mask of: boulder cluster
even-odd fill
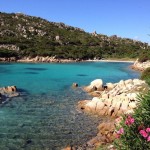
[[[110,143],[114,141],[116,137],[115,122],[111,123],[113,122],[103,122],[105,123],[101,123],[98,127],[99,132],[98,132],[97,136],[88,141],[87,144],[87,145],[91,147],[95,146],[93,147],[98,147],[103,144]]]
[[[103,86],[103,81],[100,79],[96,79],[90,83],[90,85],[84,87],[83,89],[91,95],[93,96],[92,100],[83,100],[78,102],[78,107],[83,111],[89,113],[96,114],[102,117],[103,116],[107,116],[105,121],[99,124],[98,129],[98,135],[87,142],[88,147],[93,147],[93,149],[103,144],[110,143],[112,143],[117,136],[116,129],[116,125],[120,122],[122,118],[121,115],[126,114],[124,115],[132,114],[139,103],[138,95],[142,92],[142,93],[146,92],[145,93],[149,90],[149,87],[145,81],[139,79],[135,79],[121,80],[120,82],[116,83],[107,83]],[[113,145],[112,144],[110,148],[107,149],[113,149]]]
[[[144,71],[146,69],[150,67],[150,61],[143,62],[139,62],[138,60],[136,61],[135,62],[131,67],[132,69],[140,71]]]
[[[8,87],[4,87],[0,88],[0,103],[4,103],[5,101],[9,100],[9,98],[15,97],[19,95],[19,92],[18,94],[16,86],[6,86]]]
[[[138,100],[138,96],[140,93],[141,92],[146,92],[149,88],[147,84],[143,80],[135,79],[121,80],[120,82],[116,83],[106,83],[105,87],[104,85],[103,87],[103,82],[101,79],[97,79],[93,81],[92,81],[90,85],[85,87],[84,88],[85,91],[90,92],[88,93],[94,96],[92,100],[87,100],[79,101],[78,105],[80,106],[78,107],[84,111],[100,115],[110,116],[113,117],[117,117],[123,114],[128,114],[133,113],[139,102]]]
[[[47,56],[45,57],[41,56],[37,56],[33,58],[29,57],[25,57],[16,61],[21,62],[45,62],[52,63],[50,62],[59,63],[63,63],[72,62],[76,62],[80,60],[65,59],[59,59],[54,56],[54,57]]]
[[[16,62],[17,61],[16,57],[0,57],[0,62]]]

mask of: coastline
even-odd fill
[[[136,61],[132,60],[116,60],[118,59],[114,60],[116,59],[112,60],[110,59],[107,59],[103,60],[85,60],[89,62],[91,61],[92,62],[121,62],[130,63],[134,63]]]
[[[97,114],[100,116],[110,117],[108,121],[100,123],[98,127],[99,132],[98,130],[97,136],[92,138],[91,140],[87,142],[88,145],[92,145],[94,148],[94,150],[101,146],[109,149],[109,145],[110,143],[113,148],[114,146],[112,143],[115,139],[117,137],[116,128],[118,123],[122,120],[122,114],[129,115],[135,112],[134,111],[134,110],[138,105],[139,104],[137,96],[141,93],[145,93],[149,91],[149,87],[146,81],[140,80],[141,79],[136,79],[120,80],[120,82],[114,84],[110,83],[106,83],[106,85],[103,85],[103,81],[100,79],[94,79],[96,80],[92,81],[89,85],[84,87],[83,90],[93,97],[91,100],[79,100],[78,105],[79,109],[83,111],[84,113]],[[89,60],[87,61],[110,62],[121,62],[134,63],[128,67],[130,68],[141,73],[145,70],[150,67],[150,61],[142,62],[130,60],[113,60],[107,59],[105,60]],[[110,118],[114,118],[111,122]]]
[[[111,59],[89,59],[85,60],[81,59],[74,59],[76,60],[69,58],[71,59],[62,59],[53,57],[45,56],[47,57],[37,56],[32,58],[30,57],[24,57],[20,59],[17,59],[13,57],[7,58],[0,58],[0,62],[17,62],[30,63],[34,62],[32,63],[39,63],[43,62],[50,63],[64,63],[79,62],[118,62],[133,63],[135,62],[135,60],[125,59],[126,58],[118,59],[117,58]]]
[[[77,105],[78,105],[79,110],[80,110],[85,113],[91,114],[96,114],[100,117],[106,117],[107,119],[101,123],[100,124],[99,123],[97,136],[92,138],[91,140],[87,141],[87,145],[90,147],[91,145],[93,148],[92,150],[96,149],[100,146],[102,146],[110,144],[114,141],[117,136],[116,129],[117,125],[121,120],[121,116],[124,115],[128,115],[134,113],[134,109],[138,106],[139,102],[137,96],[140,92],[144,93],[146,92],[150,89],[149,88],[145,81],[138,79],[136,79],[120,80],[120,82],[114,83],[107,83],[104,87],[103,82],[101,79],[95,79],[87,86],[83,87],[83,90],[93,97],[92,98],[91,100],[80,100]]]

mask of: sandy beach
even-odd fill
[[[136,61],[132,60],[113,60],[109,59],[106,59],[102,60],[88,60],[86,61],[97,62],[121,62],[134,63]]]

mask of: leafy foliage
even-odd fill
[[[145,61],[150,60],[150,52],[148,53],[149,52],[145,53],[144,53],[140,55],[138,61],[141,62],[147,62]]]
[[[150,129],[150,91],[149,93],[143,96],[140,96],[139,99],[140,103],[139,107],[135,110],[135,113],[131,116],[135,119],[134,120],[129,126],[126,121],[127,117],[125,115],[123,121],[121,122],[121,126],[124,130],[124,132],[120,137],[119,139],[115,140],[115,144],[117,149],[120,150],[149,150],[150,148],[150,141],[147,139],[150,138],[150,132],[146,129]],[[145,133],[142,133],[143,132]]]
[[[148,68],[142,73],[141,78],[142,80],[146,80],[146,81],[150,86],[150,67]]]
[[[31,56],[33,57],[38,55],[41,56],[55,56],[58,58],[86,59],[101,58],[124,58],[122,57],[131,58],[135,58],[144,53],[145,55],[150,54],[150,48],[147,43],[143,43],[139,41],[134,41],[130,39],[117,37],[118,36],[113,36],[109,37],[105,35],[99,34],[94,34],[88,33],[78,28],[69,26],[62,23],[58,23],[50,22],[44,19],[37,17],[28,16],[20,13],[15,14],[15,13],[10,14],[4,13],[0,13],[0,20],[1,24],[0,29],[0,45],[11,44],[17,45],[21,49],[18,53],[20,57],[27,56]]]
[[[0,49],[0,57],[7,57],[5,58],[13,57],[17,57],[18,55],[15,51],[2,49],[1,51]]]

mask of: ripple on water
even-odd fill
[[[90,116],[84,114],[76,110],[75,101],[77,101],[78,97],[82,98],[87,98],[82,91],[78,91],[78,96],[76,92],[70,91],[66,91],[64,95],[42,95],[31,95],[24,97],[19,97],[15,98],[0,109],[4,113],[0,113],[0,123],[1,121],[0,128],[0,149],[4,148],[31,149],[47,149],[45,148],[54,149],[60,149],[68,145],[78,145],[82,144],[91,138],[96,134],[96,127],[100,119],[96,117],[94,118]]]

